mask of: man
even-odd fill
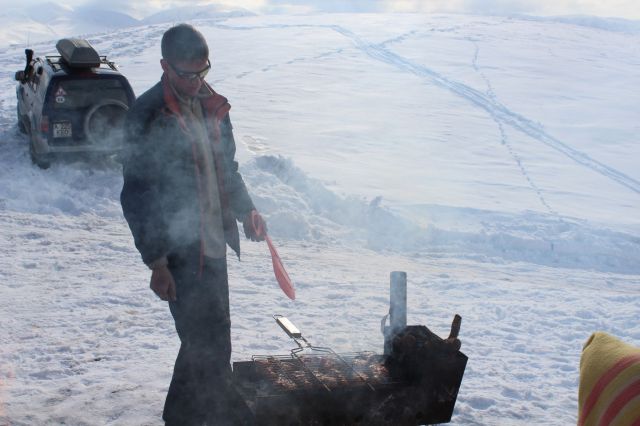
[[[230,322],[226,254],[227,244],[240,256],[237,220],[242,221],[247,238],[257,241],[263,240],[264,221],[256,211],[238,169],[227,99],[215,92],[204,80],[211,67],[208,47],[203,35],[190,25],[181,24],[166,30],[161,41],[163,75],[160,82],[138,98],[129,112],[125,126],[126,147],[123,157],[124,184],[121,195],[123,211],[143,261],[151,270],[150,288],[163,300],[168,302],[181,343],[163,413],[166,425],[239,424],[241,420],[231,417],[238,414],[237,399],[230,384]]]

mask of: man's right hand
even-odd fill
[[[150,287],[159,298],[165,301],[173,301],[177,300],[176,295],[176,287],[174,279],[170,271],[166,265],[153,268],[150,283]]]

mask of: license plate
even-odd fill
[[[53,138],[68,138],[72,136],[72,126],[70,122],[54,122],[53,125]]]

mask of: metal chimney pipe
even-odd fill
[[[391,333],[395,335],[398,332],[406,327],[407,323],[407,276],[406,272],[400,271],[393,271],[390,275],[390,319]]]
[[[391,353],[392,347],[392,342],[396,334],[404,329],[407,325],[407,276],[406,272],[400,271],[393,271],[390,275],[390,308],[388,316],[389,320],[389,326],[384,325],[387,317],[383,318],[383,322],[382,329],[384,337],[384,354],[387,355]]]

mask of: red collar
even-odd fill
[[[207,116],[214,116],[219,119],[222,119],[229,111],[231,107],[226,98],[223,96],[215,92],[207,82],[203,82],[203,85],[198,96],[202,106]],[[175,95],[165,74],[163,74],[161,80],[163,91],[164,100],[169,110],[178,117],[182,118],[178,102]]]

